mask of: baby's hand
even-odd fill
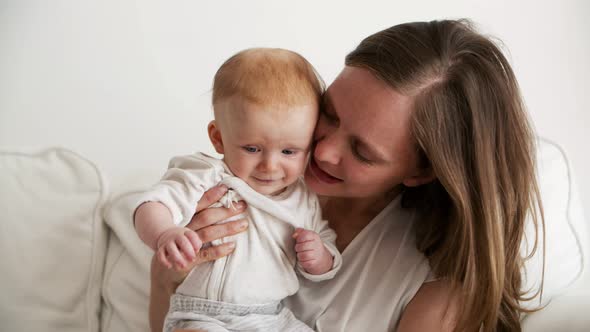
[[[319,235],[313,231],[300,228],[297,228],[293,234],[293,238],[296,240],[295,249],[300,266],[307,272],[311,274],[318,275],[323,274],[331,270],[333,263],[333,256],[324,245]]]
[[[196,253],[201,249],[202,242],[196,232],[188,228],[176,226],[166,230],[159,237],[157,243],[157,257],[166,267],[170,268],[174,267],[175,270],[179,271],[184,269],[188,263],[193,261],[196,257]]]

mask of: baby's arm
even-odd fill
[[[169,168],[160,181],[149,190],[138,194],[137,201],[138,205],[133,216],[136,230],[141,240],[154,250],[162,263],[166,266],[181,269],[194,259],[202,243],[195,232],[182,226],[188,224],[195,211],[197,203],[206,189],[212,187],[221,180],[220,170],[224,169],[220,160],[200,154],[174,157],[169,164]]]
[[[336,233],[330,228],[327,220],[322,219],[319,201],[314,197],[311,210],[311,215],[305,223],[305,229],[297,228],[292,236],[296,239],[295,250],[297,253],[298,262],[297,266],[301,274],[306,278],[312,281],[318,281],[327,280],[333,278],[340,268],[342,263],[342,258],[335,244],[336,237]]]
[[[159,202],[145,202],[136,209],[134,217],[135,228],[142,241],[155,251],[157,251],[157,257],[165,266],[179,270],[183,269],[188,263],[193,261],[202,244],[196,232],[188,228],[175,225],[173,221],[171,213],[165,205]]]

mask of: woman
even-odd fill
[[[326,92],[324,106],[314,134],[315,147],[305,177],[308,187],[322,197],[323,214],[338,235],[337,244],[346,266],[332,281],[316,284],[302,283],[301,290],[285,302],[298,317],[320,331],[336,330],[461,331],[520,331],[520,314],[526,311],[519,303],[525,299],[521,289],[521,269],[524,259],[519,252],[526,218],[529,214],[536,226],[542,227],[542,216],[537,219],[537,211],[542,211],[534,171],[534,140],[514,75],[506,59],[495,45],[462,21],[433,21],[397,25],[368,37],[346,57],[346,66]],[[218,188],[209,192],[199,204],[199,211],[191,225],[205,242],[243,230],[247,225],[243,221],[209,226],[239,212],[222,209],[202,210],[218,199],[225,189]],[[176,275],[153,263],[150,313],[152,330],[158,330],[168,305],[169,297],[183,276]],[[199,263],[229,254],[233,248],[229,244],[200,251]]]

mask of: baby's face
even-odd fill
[[[227,102],[225,106],[233,109],[222,110],[225,116],[217,121],[220,128],[223,144],[224,160],[233,173],[247,183],[257,192],[267,195],[272,195],[280,193],[289,185],[295,182],[303,173],[306,166],[314,129],[317,121],[318,109],[315,103],[309,105],[292,107],[281,106],[277,109],[270,109],[272,106],[262,106],[244,101]]]

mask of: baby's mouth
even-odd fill
[[[268,184],[278,181],[278,179],[267,179],[256,177],[252,177],[257,181],[263,183]]]

